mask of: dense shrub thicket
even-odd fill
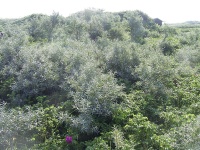
[[[88,9],[65,18],[54,12],[51,16],[39,14],[34,14],[20,19],[0,20],[0,29],[4,35],[0,38],[0,148],[7,150],[25,150],[29,149],[56,150],[62,150],[66,149],[73,150],[105,150],[129,150],[138,149],[147,150],[151,149],[168,150],[199,149],[200,132],[200,68],[200,26],[171,26],[167,25],[159,26],[146,14],[140,11],[129,11],[114,13],[105,12],[98,10]],[[65,142],[65,136],[72,137],[72,142]]]

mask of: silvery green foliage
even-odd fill
[[[200,62],[200,53],[199,48],[195,48],[191,46],[190,47],[186,47],[179,50],[175,55],[175,59],[178,63],[179,65],[177,69],[179,73],[183,75],[187,75],[192,74],[199,68],[198,65]]]
[[[70,16],[72,17],[67,18],[65,29],[67,31],[65,31],[68,36],[69,34],[69,38],[71,38],[77,40],[82,40],[84,36],[85,35],[89,34],[86,32],[87,27],[87,23],[84,20],[74,16]]]
[[[46,25],[46,30],[48,34],[48,41],[53,41],[53,34],[58,25],[61,23],[61,16],[60,18],[59,13],[53,12],[53,13],[50,17],[49,21],[46,22],[45,27]]]
[[[16,73],[15,71],[16,80],[12,86],[12,90],[26,97],[29,96],[34,96],[46,91],[49,90],[48,92],[53,92],[55,89],[55,91],[59,89],[59,81],[63,79],[64,69],[63,54],[63,50],[62,48],[57,46],[53,43],[42,47],[38,45],[27,48],[22,49],[19,53],[20,58],[22,61],[20,68]]]
[[[73,15],[79,18],[83,19],[87,22],[91,21],[92,16],[98,16],[102,14],[103,14],[103,10],[97,9],[92,9],[94,8],[90,9],[86,9],[83,11],[79,12]]]
[[[33,14],[28,17],[29,20],[27,21],[28,23],[27,28],[28,32],[31,37],[29,40],[34,42],[39,41],[48,40],[49,42],[55,40],[59,35],[55,33],[57,32],[56,30],[61,27],[64,23],[64,17],[63,19],[60,15],[59,17],[59,13],[53,12],[54,13],[50,16],[46,16],[41,14]]]
[[[72,76],[79,70],[81,65],[85,64],[88,60],[92,60],[93,54],[93,46],[90,44],[86,44],[79,42],[71,40],[66,40],[65,43],[56,42],[40,45],[41,44],[34,45],[27,47],[22,48],[18,53],[18,58],[20,59],[15,59],[15,64],[18,64],[18,69],[15,70],[13,74],[15,75],[16,79],[12,86],[12,90],[16,93],[20,93],[22,97],[26,97],[39,95],[46,92],[51,93],[60,90],[68,90],[68,83],[68,78]],[[17,67],[12,65],[10,68],[15,68]],[[66,82],[67,83],[65,86],[61,86]]]
[[[15,77],[15,73],[19,70],[21,62],[19,55],[20,50],[27,45],[28,41],[28,36],[25,31],[21,28],[17,26],[12,25],[12,26],[9,24],[5,24],[6,28],[4,30],[4,36],[0,41],[0,86],[0,97],[5,101],[10,102],[11,98],[10,97],[11,92],[10,86],[11,86],[13,82]]]
[[[93,115],[108,116],[112,114],[112,110],[115,108],[115,104],[118,98],[122,92],[122,86],[117,85],[116,81],[112,73],[106,74],[102,73],[102,71],[95,66],[94,63],[89,62],[82,66],[81,70],[74,75],[69,81],[71,86],[72,91],[71,94],[73,98],[74,103],[73,107],[80,113],[79,117],[73,121],[74,125],[74,126],[78,126],[82,129],[80,130],[83,131],[88,132],[88,130],[93,128],[92,125],[93,121],[92,117]]]
[[[113,104],[115,103],[122,90],[122,87],[117,85],[115,78],[114,78],[112,73],[108,74],[104,74],[92,64],[91,63],[87,63],[76,76],[72,78],[71,83],[71,87],[76,91],[72,93],[74,101],[74,106],[79,112],[84,113],[96,114],[99,115],[106,116],[111,114]]]
[[[113,70],[111,71],[115,72],[116,77],[118,77],[129,80],[134,80],[138,77],[133,73],[136,67],[137,66],[138,66],[140,62],[138,53],[135,49],[135,45],[132,45],[134,44],[124,42],[122,43],[118,41],[117,41],[113,43],[112,42],[112,47],[108,50],[110,51],[107,55],[106,69],[109,70]]]
[[[38,124],[39,123],[37,119],[38,113],[40,111],[31,111],[29,107],[27,107],[25,111],[21,110],[14,110],[16,109],[7,110],[5,104],[1,104],[0,107],[0,136],[0,147],[3,149],[9,148],[11,149],[15,147],[24,147],[27,145],[32,143],[34,141],[31,141],[31,137],[34,132],[34,130],[33,130]]]
[[[72,124],[72,126],[78,129],[79,129],[80,132],[95,133],[99,132],[98,131],[98,127],[94,124],[93,125],[94,121],[92,118],[91,114],[83,113],[81,114],[77,117],[71,118]]]
[[[99,15],[99,20],[100,18],[103,26],[103,28],[105,31],[109,31],[117,21],[119,24],[120,20],[120,16],[116,15],[114,15],[111,13],[102,13],[100,17]]]
[[[27,28],[28,32],[32,39],[31,40],[35,42],[35,41],[39,41],[43,40],[48,39],[48,33],[49,35],[48,28],[51,29],[51,24],[50,19],[48,16],[42,15],[33,14],[29,17],[30,21],[29,19],[29,24]],[[53,30],[50,30],[50,31],[51,32]]]
[[[140,65],[136,68],[136,72],[138,75],[140,79],[140,81],[136,83],[140,86],[142,85],[145,91],[154,94],[159,97],[166,98],[168,98],[166,96],[171,92],[170,88],[170,84],[172,81],[173,77],[177,76],[176,75],[176,68],[175,63],[171,57],[165,56],[161,53],[158,51],[151,51],[149,55],[143,54],[144,55],[141,61]]]
[[[15,61],[20,61],[19,58],[19,52],[28,42],[28,37],[24,31],[16,27],[15,29],[8,27],[4,34],[5,35],[4,39],[0,41],[0,69],[1,73],[2,73],[6,76],[12,76],[14,72],[15,72],[18,67],[18,63]]]
[[[79,72],[81,66],[85,64],[88,61],[93,61],[93,46],[89,44],[84,44],[86,43],[71,40],[67,40],[64,46],[66,49],[65,53],[64,54],[64,61],[65,61],[67,65],[65,69],[69,74],[71,76],[75,76],[73,75],[77,72]]]
[[[193,122],[185,124],[180,127],[175,128],[175,129],[170,131],[170,132],[165,134],[166,137],[175,140],[171,144],[174,149],[181,150],[186,150],[184,149],[193,150],[199,150],[200,148],[200,142],[199,144],[200,138],[200,116],[197,116],[197,117]]]
[[[98,17],[99,16],[92,16],[91,19],[89,26],[89,30],[87,31],[89,31],[89,35],[91,39],[95,41],[96,40],[100,37],[102,36],[103,32],[103,26]]]
[[[127,12],[125,15],[125,16],[127,19],[129,24],[131,37],[132,41],[139,42],[141,42],[141,39],[144,38],[145,34],[145,32],[146,32],[144,27],[143,24],[143,18],[138,14],[136,13],[138,12]]]

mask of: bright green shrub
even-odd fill
[[[169,97],[170,102],[171,100],[171,105],[181,108],[182,107],[189,107],[191,105],[197,104],[199,100],[200,96],[199,97],[200,93],[199,91],[200,87],[200,78],[198,74],[196,75],[191,75],[187,77],[182,78],[178,78],[177,80],[174,80],[174,82],[176,81],[176,88],[175,86],[172,93]]]
[[[171,141],[171,146],[175,149],[179,150],[190,149],[195,149],[195,150],[199,149],[199,136],[200,132],[199,127],[200,124],[199,120],[199,116],[197,116],[195,120],[193,122],[185,124],[179,127],[175,128],[168,133],[165,134],[165,135],[166,138],[170,138],[174,141],[172,143]]]
[[[92,141],[90,141],[86,142],[87,148],[86,146],[86,150],[105,150],[106,148],[106,150],[110,149],[110,148],[106,141],[104,140],[100,137],[96,138]]]
[[[194,114],[190,114],[183,111],[184,110],[179,110],[167,108],[166,112],[161,112],[160,116],[163,120],[164,118],[164,122],[163,124],[164,128],[169,129],[175,127],[181,126],[183,124],[190,122],[194,120],[195,116]]]
[[[126,137],[127,135],[129,140],[130,139],[134,140],[135,143],[139,143],[137,144],[136,144],[135,148],[142,149],[146,149],[153,148],[153,142],[152,138],[155,133],[156,135],[157,130],[157,126],[149,121],[147,117],[145,117],[140,114],[134,115],[133,113],[132,117],[130,117],[128,122],[127,123],[124,127],[125,132],[124,133]]]
[[[14,78],[6,78],[2,75],[0,75],[0,83],[1,81],[0,88],[0,103],[4,101],[5,102],[10,103],[10,99],[9,95],[13,94],[12,93],[12,92],[11,88],[10,88],[14,81]]]
[[[24,107],[23,109],[19,108],[15,109],[7,109],[5,105],[0,105],[0,120],[1,118],[0,127],[0,134],[1,132],[0,140],[0,144],[1,148],[6,149],[21,149],[19,150],[28,149],[53,149],[57,150],[58,149],[62,150],[68,147],[65,141],[65,137],[70,127],[69,123],[71,122],[70,118],[67,112],[62,111],[62,107],[58,107],[50,106],[46,108],[37,108],[33,109],[29,107]]]
[[[153,142],[152,142],[154,146],[154,149],[165,150],[174,150],[174,149],[171,143],[175,142],[174,141],[174,139],[172,139],[169,137],[167,137],[163,135],[158,135],[154,134],[152,138]]]
[[[113,141],[115,145],[115,149],[117,150],[122,149],[125,147],[125,143],[124,136],[122,131],[116,127],[113,127],[112,134],[111,134]]]
[[[38,126],[35,127],[38,133],[34,135],[34,139],[39,143],[33,147],[37,148],[36,149],[60,149],[60,150],[65,148],[68,147],[65,143],[65,137],[69,129],[70,118],[67,112],[63,112],[62,109],[62,107],[58,107],[50,106],[41,110],[37,119],[38,123]]]
[[[177,49],[181,48],[180,47],[180,44],[178,39],[176,38],[178,37],[169,37],[165,38],[160,44],[160,47],[164,55],[171,55],[177,51]]]

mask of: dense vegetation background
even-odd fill
[[[20,150],[36,149],[47,150],[115,150],[145,150],[156,149],[160,150],[187,149],[200,149],[200,131],[200,34],[200,25],[191,24],[175,26],[159,26],[153,22],[152,18],[140,11],[128,11],[116,13],[110,13],[99,10],[85,10],[65,18],[56,13],[49,16],[38,14],[34,14],[20,19],[0,20],[0,29],[4,35],[0,40],[0,145],[1,149],[9,150],[13,149]],[[65,140],[66,135],[73,137],[72,143],[68,144]]]

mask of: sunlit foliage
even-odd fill
[[[87,9],[65,18],[54,11],[51,16],[36,14],[17,19],[0,20],[0,30],[3,34],[0,39],[0,149],[9,150],[13,149],[18,150],[36,149],[47,150],[71,150],[75,149],[82,150],[115,150],[146,150],[155,149],[164,150],[199,149],[200,81],[200,38],[199,34],[200,29],[199,25],[167,25],[159,26],[146,14],[140,11],[128,11],[111,13],[93,9]],[[70,141],[66,141],[66,137],[70,137]]]

